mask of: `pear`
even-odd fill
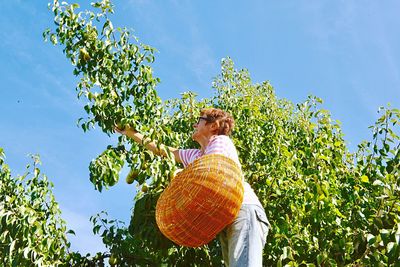
[[[140,173],[136,170],[135,169],[131,169],[129,173],[126,178],[126,181],[128,184],[132,184],[139,174]]]
[[[149,187],[145,182],[142,186],[141,191],[145,193],[148,191]]]
[[[91,30],[88,36],[88,39],[91,41],[93,41],[97,39],[98,35],[97,36],[97,32],[96,30],[92,30],[92,32]]]
[[[85,61],[85,62],[89,60],[90,59],[90,55],[89,54],[85,48],[82,48],[78,51],[80,52],[80,56],[81,60]]]
[[[118,262],[118,259],[115,257],[116,256],[112,254],[109,259],[109,263],[111,266],[115,266]]]

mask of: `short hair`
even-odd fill
[[[216,122],[219,128],[218,127],[217,135],[225,135],[229,136],[231,133],[233,129],[235,124],[234,119],[231,114],[220,109],[214,108],[205,108],[200,111],[201,116],[206,116],[208,120],[207,121],[206,123],[211,123]]]

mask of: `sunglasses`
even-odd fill
[[[211,122],[212,120],[212,119],[205,117],[201,117],[201,116],[197,118],[197,124],[199,124],[201,120],[206,120],[204,121]]]

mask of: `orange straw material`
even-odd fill
[[[183,246],[196,247],[206,244],[216,237],[215,236],[235,219],[240,209],[243,199],[243,194],[244,190],[243,185],[242,174],[239,166],[231,159],[219,154],[210,154],[201,157],[189,165],[175,177],[161,195],[157,203],[156,210],[156,221],[159,228],[164,235],[175,243]]]

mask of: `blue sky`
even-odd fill
[[[211,81],[220,71],[220,60],[230,55],[238,68],[248,68],[255,83],[269,79],[279,97],[286,98],[296,103],[303,101],[311,94],[320,97],[325,101],[322,107],[330,111],[333,118],[341,121],[346,140],[352,152],[361,141],[371,137],[368,127],[376,121],[378,107],[391,103],[393,107],[400,107],[400,1],[322,1],[310,0],[296,1],[177,1],[128,0],[115,2],[115,13],[112,17],[115,26],[133,28],[140,41],[159,49],[153,71],[161,80],[158,90],[163,99],[179,96],[181,92],[191,90],[198,93],[201,98],[211,96]],[[100,194],[92,188],[88,176],[88,163],[106,148],[107,144],[115,142],[115,137],[110,139],[97,129],[85,134],[76,125],[77,119],[83,115],[83,102],[76,99],[75,88],[77,80],[72,74],[72,67],[62,53],[62,49],[43,42],[42,31],[52,25],[52,15],[47,9],[47,1],[2,0],[0,4],[3,13],[0,19],[0,77],[1,81],[0,98],[0,146],[5,149],[7,160],[15,175],[24,173],[24,166],[29,162],[28,153],[40,154],[43,163],[42,170],[55,184],[55,194],[69,228],[76,230],[77,236],[71,238],[73,249],[83,252],[95,252],[103,249],[100,239],[92,235],[89,217],[103,210],[107,210],[111,217],[129,222],[135,187],[122,181],[114,187]]]

